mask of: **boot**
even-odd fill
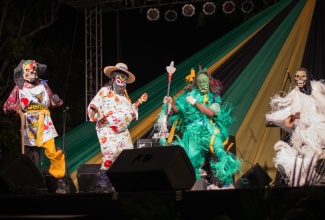
[[[95,193],[105,193],[116,192],[106,173],[106,170],[100,170],[100,174],[99,179],[97,182],[96,186],[90,190],[90,192]]]
[[[69,194],[70,192],[69,186],[68,186],[62,178],[60,178],[59,180],[58,178],[57,184],[57,188],[56,193],[59,194]]]

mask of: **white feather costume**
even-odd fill
[[[301,186],[308,184],[311,176],[317,177],[315,170],[316,161],[322,157],[322,152],[325,146],[325,85],[323,81],[311,81],[312,92],[311,95],[307,95],[301,92],[298,87],[292,90],[289,94],[284,97],[277,95],[271,98],[270,104],[272,109],[270,113],[266,114],[266,120],[280,127],[291,135],[289,143],[280,140],[274,145],[275,155],[273,159],[275,166],[281,165],[284,169],[287,176],[292,180],[288,185]],[[297,112],[300,112],[300,119],[295,120],[293,128],[286,126],[286,119]]]

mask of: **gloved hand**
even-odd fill
[[[169,96],[165,96],[163,100],[164,105],[165,104],[169,104],[172,103],[172,98]]]
[[[54,94],[52,97],[52,101],[56,104],[58,104],[61,100],[57,94]]]
[[[191,104],[191,105],[195,105],[196,101],[196,99],[191,96],[187,96],[186,98],[187,102]]]

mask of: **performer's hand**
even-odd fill
[[[291,119],[292,121],[296,119],[300,119],[300,112],[298,112],[293,115],[291,115]]]
[[[148,98],[148,94],[146,93],[144,93],[144,95],[143,93],[139,99],[141,102],[146,102]]]
[[[196,99],[191,96],[187,96],[186,98],[187,102],[191,104],[191,105],[195,105],[196,101]]]
[[[60,103],[60,99],[61,100],[57,94],[54,94],[52,97],[52,101],[56,104]]]
[[[90,109],[95,113],[99,112],[98,111],[97,107],[95,105],[91,104],[90,105]]]
[[[22,108],[21,108],[20,104],[17,104],[16,109],[15,107],[15,111],[18,113],[16,114],[20,114],[22,112]]]
[[[169,103],[168,104],[172,103],[172,98],[169,96],[165,96],[163,100],[163,103],[165,104]]]

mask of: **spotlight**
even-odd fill
[[[254,5],[252,1],[244,1],[241,6],[241,9],[243,13],[250,13],[253,9]]]
[[[216,7],[214,3],[210,2],[206,2],[203,6],[203,10],[204,14],[208,15],[212,15],[215,11],[215,9]]]
[[[151,8],[147,10],[147,19],[150,21],[155,21],[159,19],[160,15],[160,11],[156,8]]]
[[[185,4],[182,8],[182,14],[186,17],[192,17],[195,13],[195,7],[191,4]]]
[[[174,10],[167,10],[165,13],[165,19],[168,21],[175,21],[177,18],[177,12]]]
[[[232,14],[235,10],[235,3],[232,1],[227,1],[223,3],[223,12],[227,14]]]

